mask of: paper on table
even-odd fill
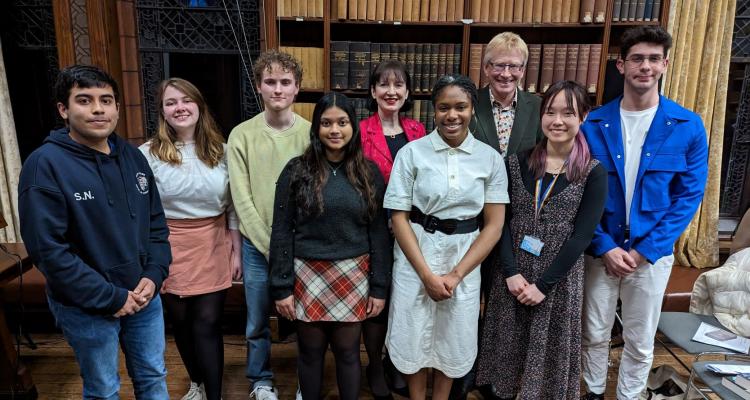
[[[743,365],[732,364],[712,363],[705,366],[709,370],[718,374],[727,375],[735,375],[739,374],[750,373],[750,364],[741,364]]]
[[[750,340],[744,337],[738,336],[733,333],[723,329],[715,327],[704,322],[702,322],[692,339],[695,341],[725,348],[738,352],[747,354],[750,349]]]

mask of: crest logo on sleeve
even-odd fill
[[[139,171],[136,175],[137,184],[137,188],[140,193],[146,195],[149,191],[149,185],[148,180],[145,174]]]

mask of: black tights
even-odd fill
[[[208,400],[219,400],[221,396],[224,357],[221,324],[221,317],[227,290],[222,290],[217,292],[187,297],[182,297],[171,294],[163,294],[162,299],[164,307],[172,324],[175,340],[178,350],[192,382],[203,383]]]
[[[339,391],[339,398],[343,400],[358,399],[360,386],[360,343],[361,323],[357,322],[350,323],[344,322],[305,322],[297,321],[298,361],[298,373],[301,392],[304,400],[318,400],[320,397],[323,378],[325,353],[329,344],[335,357],[337,383]]]

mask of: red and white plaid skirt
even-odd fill
[[[326,321],[349,322],[358,322],[366,319],[366,310],[369,291],[368,275],[369,269],[369,253],[354,258],[339,260],[313,260],[294,258],[295,280],[294,291],[296,318],[305,322]]]

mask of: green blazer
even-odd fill
[[[536,95],[518,89],[516,110],[514,122],[511,132],[507,151],[508,155],[515,154],[530,149],[543,138],[540,122],[540,112],[541,98]],[[486,86],[478,91],[478,103],[475,108],[475,115],[470,125],[470,130],[477,139],[489,145],[499,152],[499,144],[497,131],[490,99],[489,86]]]

